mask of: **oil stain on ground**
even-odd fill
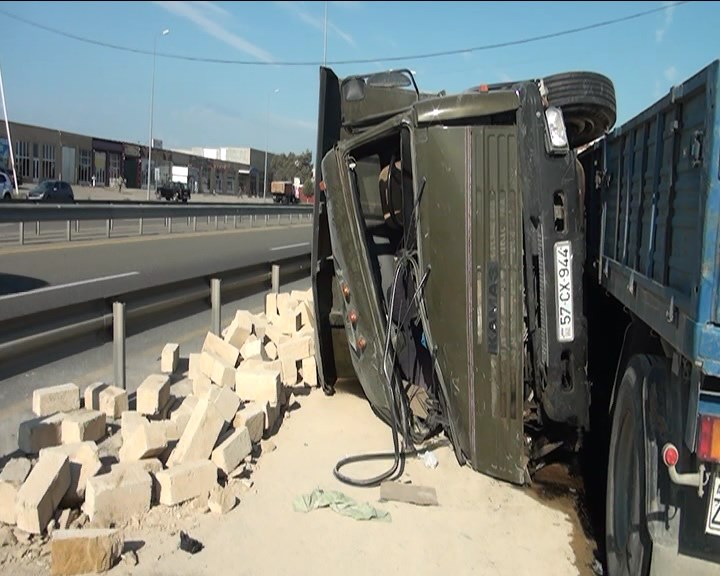
[[[575,556],[575,561],[579,576],[596,576],[603,573],[601,564],[598,560],[598,548],[596,542],[596,536],[587,507],[583,480],[580,474],[572,469],[570,465],[562,463],[552,463],[537,471],[533,478],[533,484],[526,489],[527,494],[537,501],[564,513],[572,524],[572,537],[571,546]]]

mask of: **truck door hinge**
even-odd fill
[[[690,148],[691,160],[691,164],[693,168],[701,167],[702,163],[702,150],[704,133],[701,129],[694,132],[692,143]]]
[[[668,323],[673,323],[675,319],[675,311],[674,296],[671,296],[671,297],[668,309],[666,312],[666,319]]]

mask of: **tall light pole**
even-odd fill
[[[269,134],[270,114],[270,99],[272,94],[279,93],[280,89],[276,88],[272,93],[267,95],[267,115],[266,138],[265,149],[264,172],[263,195],[263,199],[267,198],[266,197],[267,183],[268,161]]]
[[[327,64],[327,23],[328,3],[329,2],[325,1],[324,12],[324,42],[323,61],[323,65],[326,66]]]
[[[153,125],[154,103],[155,76],[156,62],[156,49],[158,36],[156,34],[153,41],[153,54],[152,79],[150,113],[149,144],[147,174],[147,200],[150,201],[151,169],[151,158],[153,142]],[[168,29],[164,29],[159,36],[166,36],[171,31]]]

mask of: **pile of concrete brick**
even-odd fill
[[[124,390],[101,383],[88,386],[83,392],[73,383],[35,390],[31,404],[36,417],[20,424],[18,446],[27,456],[10,459],[0,474],[0,521],[32,535],[52,534],[53,574],[68,574],[105,569],[92,554],[76,554],[77,549],[97,550],[100,555],[121,549],[117,529],[137,521],[155,505],[174,506],[205,498],[211,511],[224,514],[236,505],[238,494],[232,483],[246,472],[246,463],[259,453],[258,444],[277,430],[285,407],[298,387],[317,387],[312,291],[267,294],[265,313],[255,315],[241,309],[220,337],[208,332],[200,352],[188,355],[188,381],[178,375],[179,345],[167,344],[162,352],[159,373],[148,376],[136,390],[134,411]],[[75,563],[68,555],[80,558]]]

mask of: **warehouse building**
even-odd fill
[[[61,179],[73,184],[92,186],[116,186],[122,176],[127,188],[143,188],[147,186],[148,168],[148,145],[104,139],[9,121],[16,171],[24,184],[37,183],[47,179]],[[249,148],[231,148],[176,150],[163,149],[161,141],[154,141],[150,167],[151,187],[170,179],[173,166],[188,167],[189,184],[193,193],[211,193],[255,196],[261,194],[264,171],[265,152]],[[10,170],[9,144],[4,124],[0,124],[0,169]]]

